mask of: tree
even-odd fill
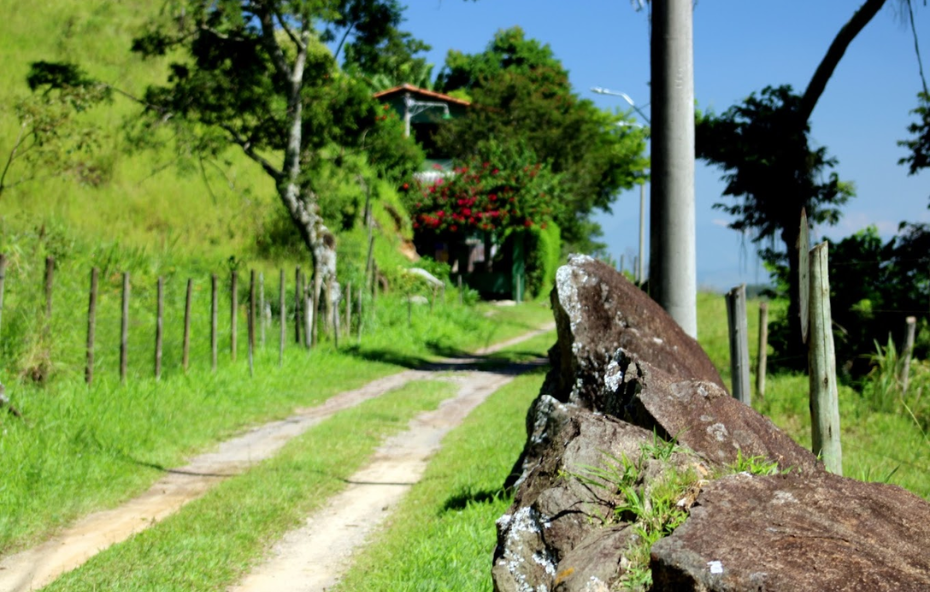
[[[31,64],[26,81],[33,94],[16,102],[14,111],[20,123],[19,131],[0,170],[0,198],[7,189],[29,181],[68,175],[72,175],[84,183],[96,185],[102,183],[108,173],[93,161],[93,151],[99,144],[102,133],[100,129],[81,118],[81,113],[110,100],[110,89],[98,81],[92,79],[74,64],[62,64],[40,61]],[[17,169],[23,169],[14,178]]]
[[[837,34],[801,96],[794,94],[789,86],[765,88],[758,97],[753,93],[742,105],[732,107],[719,117],[712,115],[699,117],[696,130],[696,155],[722,168],[727,186],[723,195],[737,198],[738,204],[723,202],[714,205],[737,217],[729,226],[740,231],[750,231],[755,242],[780,237],[788,258],[790,335],[786,355],[797,356],[802,350],[799,317],[798,239],[801,211],[806,208],[810,222],[833,224],[841,217],[839,207],[854,195],[852,186],[839,180],[835,173],[830,173],[826,182],[819,181],[821,175],[835,166],[836,160],[827,156],[825,148],[810,149],[809,140],[809,119],[828,82],[849,45],[884,5],[887,0],[866,0]]]
[[[380,132],[396,135],[396,127],[377,126],[383,117],[365,85],[339,71],[333,56],[321,41],[343,31],[360,62],[367,49],[396,34],[401,9],[395,0],[324,0],[316,1],[270,0],[177,0],[134,41],[133,50],[145,56],[169,54],[176,57],[166,85],[149,87],[143,98],[150,128],[174,125],[175,138],[185,140],[184,150],[215,154],[231,145],[237,146],[273,179],[278,195],[310,251],[313,263],[313,291],[317,302],[325,285],[330,305],[337,299],[335,237],[323,220],[310,173],[326,158],[326,147],[354,146],[361,148],[379,145],[372,138]]]
[[[914,136],[910,139],[898,142],[899,145],[908,149],[910,154],[900,159],[899,164],[907,165],[909,175],[914,175],[926,168],[930,168],[930,95],[926,91],[918,94],[918,107],[911,112],[918,116],[918,121],[909,125],[908,132]]]
[[[599,246],[594,240],[601,230],[589,217],[595,209],[608,211],[617,191],[629,187],[646,176],[645,131],[630,125],[633,121],[625,115],[604,112],[572,92],[567,73],[548,46],[526,37],[521,29],[513,28],[496,34],[484,52],[472,56],[450,51],[436,87],[447,93],[464,93],[472,99],[472,106],[466,116],[443,126],[437,139],[440,147],[454,157],[464,160],[475,155],[478,146],[489,139],[522,144],[557,174],[565,201],[556,219],[567,245],[574,250],[591,251]]]

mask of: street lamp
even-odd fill
[[[595,93],[599,94],[622,97],[647,123],[651,125],[650,118],[639,108],[628,94],[618,91],[613,91],[600,87],[592,87],[590,90]]]
[[[639,252],[637,264],[636,277],[639,284],[642,285],[645,279],[644,267],[645,219],[645,183],[640,186],[640,208],[639,231]],[[630,96],[623,92],[617,91],[612,91],[599,87],[592,87],[590,91],[600,94],[621,97],[645,120],[647,124],[651,125],[649,117],[638,107]],[[625,122],[620,122],[619,126]]]

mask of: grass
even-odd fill
[[[455,392],[452,384],[420,380],[332,417],[286,445],[279,454],[242,475],[219,484],[203,497],[188,504],[178,513],[128,540],[97,555],[82,567],[63,576],[45,589],[49,591],[113,590],[191,591],[220,589],[234,582],[262,557],[268,546],[331,496],[345,487],[345,480],[363,465],[384,438],[402,430],[417,413],[437,407],[440,401]]]
[[[375,538],[378,542],[358,554],[351,568],[335,589],[341,591],[402,591],[491,590],[490,560],[496,541],[495,521],[508,509],[512,499],[501,491],[501,487],[525,441],[524,419],[529,402],[537,395],[543,379],[543,370],[537,370],[520,376],[495,393],[444,440],[442,449],[431,462],[423,479],[415,485],[382,531]]]
[[[862,393],[845,384],[838,388],[844,475],[862,480],[887,482],[898,485],[930,500],[930,464],[927,460],[930,447],[928,433],[906,413],[875,410],[872,392]],[[801,445],[809,449],[811,444],[808,376],[799,374],[767,375],[765,399],[761,399],[753,388],[753,407],[768,417]],[[730,379],[728,342],[725,304],[723,295],[703,293],[698,298],[699,340],[727,383]],[[747,302],[751,367],[755,369],[758,350],[758,301]],[[786,302],[770,302],[770,316],[785,314]]]
[[[255,377],[250,379],[246,364],[246,308],[240,305],[238,362],[230,361],[229,291],[220,294],[219,369],[215,375],[209,371],[209,285],[195,284],[191,373],[182,374],[180,344],[186,272],[203,272],[194,261],[101,246],[91,248],[68,242],[64,234],[22,241],[24,248],[8,274],[0,348],[0,376],[14,405],[26,415],[27,423],[0,415],[0,474],[6,475],[0,488],[0,553],[7,553],[45,538],[51,531],[94,509],[108,507],[147,488],[160,474],[152,466],[169,467],[250,425],[289,415],[296,407],[310,405],[385,374],[522,334],[551,318],[547,309],[536,304],[500,308],[485,304],[460,306],[454,294],[432,312],[421,306],[408,326],[405,303],[399,294],[383,295],[373,307],[367,301],[362,340],[344,339],[338,352],[328,340],[310,353],[294,344],[290,318],[283,366],[278,367],[277,323],[267,330],[268,344],[255,352]],[[95,384],[88,389],[82,379],[86,269],[92,261],[101,267]],[[113,271],[121,266],[131,269],[141,285],[132,290],[129,379],[124,386],[118,381],[119,274]],[[29,255],[34,246],[38,254],[60,241],[66,241],[57,265],[53,316],[46,330],[41,283],[26,281],[37,273],[41,257]],[[166,332],[163,380],[153,380],[154,292],[152,278],[166,274]],[[266,281],[266,300],[277,304],[277,285]],[[44,377],[38,385],[27,379],[34,371]],[[240,289],[240,303],[248,301]]]

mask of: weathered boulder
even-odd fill
[[[563,592],[613,590],[623,578],[629,585],[651,569],[655,590],[749,590],[930,589],[930,505],[899,488],[860,483],[825,473],[818,460],[754,410],[729,396],[715,368],[695,340],[689,338],[661,308],[613,269],[588,257],[574,257],[558,271],[552,301],[559,341],[550,351],[551,369],[527,416],[527,442],[506,484],[514,489],[514,504],[498,522],[498,542],[492,570],[495,590]],[[767,477],[731,476],[738,459],[774,462],[789,474]],[[663,502],[668,519],[656,528],[653,508]],[[636,498],[645,504],[638,510],[629,509]]]
[[[706,485],[686,522],[652,547],[653,590],[700,591],[776,590],[781,591],[832,591],[836,590],[903,591],[930,590],[930,504],[897,486],[857,481],[822,472],[812,475],[753,476],[742,474],[724,478]]]
[[[568,263],[557,271],[556,284],[550,296],[559,338],[551,353],[553,369],[547,384],[547,393],[564,402],[572,402],[591,409],[601,410],[612,383],[604,378],[618,349],[631,355],[680,380],[698,380],[712,382],[725,389],[716,369],[696,341],[688,336],[649,296],[607,265],[586,256],[571,256]]]
[[[597,471],[616,467],[625,459],[642,459],[644,449],[654,442],[653,433],[610,416],[592,413],[575,405],[561,403],[546,394],[535,400],[531,413],[532,432],[527,445],[534,450],[535,464],[517,489],[512,511],[498,520],[499,544],[495,552],[493,572],[497,589],[502,591],[557,590],[568,592],[598,589],[590,587],[598,581],[607,586],[619,577],[621,560],[634,531],[613,512],[620,499],[615,486],[596,475]],[[656,476],[667,468],[681,468],[701,463],[695,456],[675,451],[663,466],[646,461],[640,468],[642,473]]]

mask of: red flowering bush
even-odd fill
[[[416,179],[402,185],[401,190],[405,193],[408,207],[413,219],[413,225],[417,232],[450,233],[468,233],[474,231],[497,231],[512,228],[546,227],[556,215],[556,209],[562,201],[559,195],[559,179],[546,164],[539,163],[531,151],[517,147],[504,148],[495,142],[486,142],[476,156],[465,162],[456,164],[452,170],[425,182]]]

